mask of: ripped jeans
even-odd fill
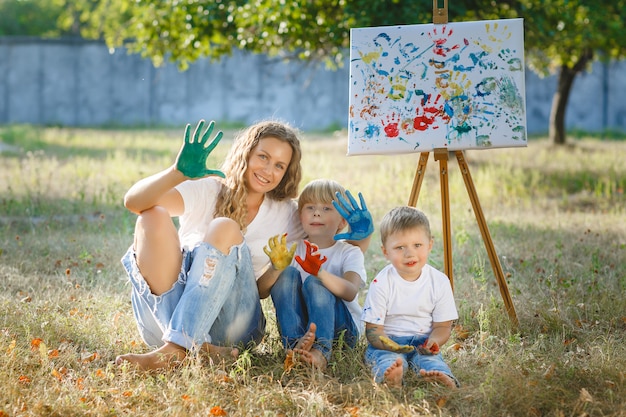
[[[153,294],[138,268],[132,245],[121,260],[127,272],[132,286],[131,302],[139,333],[146,344],[159,347],[166,342],[171,342],[190,350],[198,349],[205,342],[223,346],[246,345],[252,342],[257,343],[262,339],[265,329],[265,318],[263,314],[252,265],[249,249],[245,243],[231,247],[230,254],[226,255],[204,242],[190,251],[183,251],[183,258],[178,278],[170,290],[159,296]]]

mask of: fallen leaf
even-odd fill
[[[23,384],[29,384],[31,382],[30,378],[24,375],[20,375],[18,379],[19,382]]]
[[[32,351],[36,351],[40,348],[39,347],[43,340],[40,338],[35,338],[31,340],[31,349]]]
[[[284,370],[285,372],[289,372],[295,365],[294,359],[294,355],[293,351],[289,350],[286,355],[286,357],[284,361]]]
[[[98,356],[97,352],[89,353],[91,352],[82,352],[81,355],[81,361],[85,363],[86,362],[91,362],[95,360]]]
[[[226,416],[227,414],[227,413],[224,409],[219,406],[215,406],[211,408],[209,412],[209,415],[214,416]]]
[[[351,417],[358,417],[359,413],[359,407],[354,406],[352,407],[346,407],[345,409]]]
[[[455,334],[457,339],[461,340],[465,340],[466,339],[470,336],[470,332],[464,328],[460,325],[456,325],[454,328]]]

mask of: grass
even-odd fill
[[[626,141],[579,138],[566,147],[554,147],[544,139],[533,139],[526,148],[466,152],[477,192],[505,275],[520,327],[511,326],[456,162],[451,158],[449,179],[455,292],[460,318],[452,338],[442,351],[463,387],[453,392],[409,377],[401,391],[373,384],[362,361],[363,342],[352,351],[335,350],[326,375],[306,371],[283,374],[281,350],[270,301],[262,301],[269,322],[267,338],[258,348],[243,353],[233,368],[214,367],[188,359],[179,371],[145,374],[112,365],[112,360],[120,353],[146,351],[135,328],[129,297],[129,286],[119,260],[131,242],[135,217],[122,207],[122,195],[134,181],[170,165],[179,147],[183,130],[97,130],[0,126],[0,142],[13,146],[0,154],[0,392],[0,416],[148,415],[155,416],[342,416],[626,416],[626,195],[626,167],[623,163]],[[328,176],[365,195],[376,224],[390,207],[407,203],[419,155],[346,157],[345,133],[304,135],[304,180]],[[430,158],[417,205],[429,215],[436,240],[430,263],[443,270],[441,207],[437,163]],[[376,231],[365,259],[370,281],[384,263]],[[217,166],[229,146],[226,138],[210,158]]]

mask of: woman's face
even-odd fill
[[[279,185],[285,174],[291,160],[293,151],[289,144],[274,137],[266,137],[259,140],[258,144],[253,148],[250,154],[246,174],[246,179],[249,193],[266,193],[274,189]]]

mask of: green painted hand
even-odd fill
[[[190,132],[191,128],[188,123],[185,130],[184,142],[176,159],[176,169],[192,180],[205,177],[211,175],[216,175],[225,178],[224,173],[218,170],[207,169],[206,164],[207,158],[213,149],[217,146],[223,135],[222,131],[218,131],[213,140],[209,144],[208,142],[215,125],[214,121],[210,122],[206,130],[200,135],[203,129],[205,122],[204,120],[200,120],[197,125],[192,138],[190,138]]]

